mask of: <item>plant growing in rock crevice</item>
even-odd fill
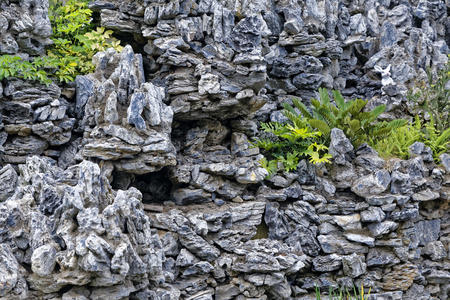
[[[281,163],[287,172],[291,171],[297,168],[298,163],[301,158],[308,158],[310,162],[315,163],[330,162],[329,160],[332,156],[325,152],[329,149],[325,145],[318,143],[319,139],[322,134],[318,131],[312,131],[310,127],[306,124],[306,119],[295,118],[289,123],[282,124],[277,122],[261,123],[261,127],[266,135],[265,137],[256,138],[253,144],[256,147],[262,148],[266,157],[260,160],[261,166],[265,168],[269,173],[269,177],[276,173],[279,163]]]
[[[330,137],[331,129],[338,128],[342,130],[356,148],[364,142],[376,141],[384,138],[397,129],[402,127],[407,124],[406,120],[400,119],[389,122],[383,121],[381,122],[377,121],[378,116],[385,111],[385,105],[378,106],[371,111],[364,111],[369,100],[355,99],[346,102],[337,89],[332,91],[336,106],[331,103],[328,92],[324,87],[319,89],[320,99],[311,99],[311,112],[299,99],[293,99],[294,106],[298,109],[299,113],[290,105],[284,102],[285,114],[289,119],[302,118],[306,118],[309,126],[318,130],[323,134],[325,143],[330,143]]]
[[[409,147],[416,142],[423,142],[426,146],[430,147],[433,152],[433,157],[436,162],[439,162],[439,156],[449,150],[450,144],[450,128],[440,132],[434,124],[434,120],[432,116],[430,121],[423,124],[421,122],[419,116],[416,115],[414,121],[408,125],[400,128],[384,139],[369,144],[384,158],[392,157],[398,157],[402,159],[408,159],[409,155]]]
[[[439,132],[443,132],[448,128],[450,128],[450,89],[449,85],[450,81],[450,61],[445,65],[443,69],[438,72],[437,77],[434,78],[430,68],[427,69],[427,81],[424,81],[419,84],[413,89],[408,92],[407,98],[418,105],[418,107],[429,113],[435,121],[436,128]]]
[[[91,24],[91,18],[92,12],[87,6],[87,2],[83,1],[70,0],[64,5],[58,2],[53,3],[50,8],[49,13],[49,17],[52,25],[53,33],[51,37],[53,44],[47,50],[47,56],[41,57],[32,57],[28,61],[18,56],[4,55],[0,57],[0,80],[10,77],[16,77],[28,80],[33,80],[48,85],[55,79],[61,82],[69,82],[74,80],[77,75],[83,75],[94,71],[95,67],[91,62],[93,55],[99,51],[103,51],[111,47],[120,52],[124,48],[120,45],[120,41],[112,37],[113,31],[100,27],[93,31]]]

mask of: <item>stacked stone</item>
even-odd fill
[[[280,172],[265,180],[267,173],[258,163],[262,157],[249,141],[258,134],[257,120],[283,121],[280,105],[295,96],[308,100],[316,95],[317,87],[338,88],[348,97],[372,98],[373,105],[388,104],[388,111],[401,106],[406,88],[423,75],[429,65],[433,73],[446,62],[447,5],[442,1],[343,1],[321,0],[295,1],[243,1],[189,0],[181,1],[92,1],[89,6],[100,16],[100,23],[131,43],[120,54],[111,49],[94,55],[95,73],[78,77],[73,86],[43,86],[9,77],[0,83],[0,153],[0,297],[7,299],[47,298],[51,299],[313,299],[316,286],[326,293],[330,287],[371,287],[373,299],[448,299],[450,283],[448,215],[450,155],[441,156],[442,166],[435,166],[430,149],[418,142],[410,147],[411,159],[384,161],[367,144],[355,149],[341,131],[333,129],[330,153],[334,156],[332,165],[313,166],[303,159],[293,173]],[[40,55],[48,41],[47,2],[0,2],[0,54]],[[381,89],[380,79],[373,71],[375,65],[385,67],[390,64],[395,85]],[[170,193],[162,193],[151,205],[142,204],[143,192],[150,192],[165,180]],[[159,181],[135,183],[132,178],[155,173]]]

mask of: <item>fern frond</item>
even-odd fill
[[[371,115],[373,116],[373,120],[375,120],[379,115],[385,111],[386,105],[383,104],[378,106],[372,110]]]
[[[302,103],[299,99],[295,98],[294,97],[293,102],[296,108],[298,108],[302,116],[308,119],[314,118],[313,117],[304,103]]]
[[[330,134],[331,130],[330,126],[328,125],[324,122],[320,120],[316,119],[310,119],[308,123],[310,124],[310,126],[318,130],[323,133],[326,137],[327,136]]]
[[[334,90],[332,91],[333,97],[337,105],[337,107],[340,111],[344,111],[348,109],[348,108],[351,104],[350,103],[346,103],[345,100],[341,94],[338,90]]]
[[[327,89],[325,88],[319,88],[320,102],[324,105],[328,107],[330,107],[331,104]]]

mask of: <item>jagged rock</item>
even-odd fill
[[[413,194],[412,197],[413,200],[418,201],[429,201],[438,199],[440,196],[438,192],[435,192],[429,189],[427,189]]]
[[[412,192],[411,187],[411,180],[409,174],[405,174],[397,171],[396,170],[392,172],[391,177],[391,193],[398,194],[409,194]]]
[[[391,180],[391,176],[387,170],[380,170],[372,174],[368,175],[356,180],[353,185],[351,189],[353,192],[362,197],[366,197],[375,195],[380,194],[385,191],[386,191],[389,185]]]
[[[140,174],[158,171],[164,166],[175,165],[175,149],[170,140],[171,125],[173,116],[172,109],[163,103],[166,96],[164,88],[144,82],[142,56],[133,53],[132,47],[128,46],[119,54],[112,49],[105,52],[98,52],[93,59],[98,76],[103,76],[102,81],[98,81],[89,75],[83,77],[79,76],[76,82],[78,87],[76,111],[78,115],[83,115],[83,125],[92,127],[90,137],[84,147],[82,152],[85,157],[96,157],[106,160],[118,160],[115,167],[121,171]]]
[[[330,135],[331,141],[329,148],[329,154],[333,155],[334,161],[337,165],[345,165],[345,161],[351,161],[353,157],[353,146],[343,132],[343,131],[337,128],[333,128]]]
[[[437,241],[439,237],[440,232],[441,222],[438,218],[437,220],[423,221],[421,221],[415,224],[415,228],[417,232],[419,243],[422,246],[424,246],[431,242]]]
[[[430,148],[425,146],[423,143],[419,142],[416,142],[410,146],[409,149],[410,156],[413,158],[417,156],[422,156],[425,163],[426,162],[433,162],[433,158],[431,149]]]
[[[330,254],[335,253],[343,255],[354,253],[368,253],[368,248],[359,244],[350,242],[344,238],[334,234],[329,235],[319,235],[317,238],[321,246],[323,251]]]
[[[191,228],[185,225],[183,225],[178,231],[179,237],[181,244],[193,253],[199,257],[208,261],[212,261],[218,258],[220,253],[218,249],[213,246],[209,245],[205,240],[193,232]]]
[[[398,223],[396,223],[392,221],[384,221],[380,223],[373,223],[368,225],[367,227],[372,233],[374,237],[379,237],[385,234],[387,234],[394,230],[398,228]]]
[[[337,270],[341,268],[342,264],[342,257],[335,254],[330,254],[332,255],[323,256],[319,256],[313,259],[312,263],[313,265],[313,270],[319,272],[329,272]]]
[[[216,287],[215,292],[215,299],[220,300],[229,300],[238,295],[239,295],[240,291],[238,287],[232,284],[229,284],[225,285],[220,285]]]
[[[364,211],[361,212],[361,221],[364,222],[382,222],[385,218],[385,214],[380,207],[370,207],[368,210]]]
[[[353,255],[346,256],[342,256],[342,261],[344,274],[351,277],[351,278],[355,278],[365,273],[366,271],[366,264],[364,263],[364,259],[359,255],[355,253],[351,254]]]
[[[424,254],[428,255],[431,259],[436,261],[439,260],[443,259],[447,257],[447,253],[441,241],[435,241],[427,244],[424,248]]]
[[[367,266],[380,266],[399,263],[400,261],[396,256],[394,253],[389,250],[381,248],[371,248],[368,252],[366,262]]]
[[[16,188],[18,181],[18,176],[16,172],[10,164],[7,165],[0,169],[0,202],[4,201],[10,197],[14,192]]]
[[[20,276],[19,269],[19,265],[14,255],[12,250],[9,245],[5,244],[0,244],[0,249],[1,265],[0,280],[1,284],[0,295],[5,296],[14,289],[19,282]]]
[[[395,221],[405,221],[411,219],[417,218],[419,216],[419,212],[417,208],[405,208],[400,211],[392,212],[391,215],[391,219]]]

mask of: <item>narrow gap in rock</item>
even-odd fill
[[[166,168],[164,168],[157,172],[150,173],[142,175],[135,175],[134,181],[131,184],[131,186],[136,188],[142,192],[143,198],[143,203],[151,204],[154,203],[161,203],[165,201],[170,200],[170,195],[172,184],[169,179]]]
[[[269,228],[265,222],[264,218],[265,214],[264,212],[262,215],[260,224],[256,226],[257,231],[255,235],[251,238],[251,240],[262,239],[268,238]]]

